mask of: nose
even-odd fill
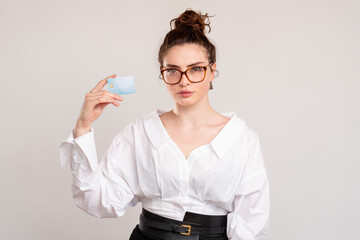
[[[188,79],[186,75],[184,74],[186,73],[182,73],[182,75],[180,81],[180,85],[182,86],[189,85],[187,84],[191,83]]]

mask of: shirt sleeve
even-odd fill
[[[265,167],[259,139],[256,133],[254,133],[250,140],[250,150],[241,180],[237,188],[233,202],[233,211],[228,214],[228,218],[227,233],[230,240],[265,240],[266,238],[269,225],[270,202],[269,193],[269,183]]]
[[[60,162],[62,167],[69,163],[73,182],[71,187],[75,205],[91,215],[98,217],[120,217],[125,214],[126,208],[135,206],[139,200],[139,186],[134,149],[134,143],[133,126],[129,125],[118,134],[114,138],[110,146],[98,164],[94,135],[94,130],[92,127],[90,132],[74,139],[74,128],[66,139],[60,144]]]

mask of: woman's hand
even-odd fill
[[[117,107],[121,104],[115,100],[121,101],[124,99],[120,96],[110,92],[106,90],[101,90],[107,83],[107,79],[116,77],[116,74],[109,76],[99,82],[90,92],[85,95],[85,99],[78,119],[76,125],[75,130],[75,134],[74,138],[85,134],[90,132],[91,127],[91,123],[95,121],[101,114],[106,106],[111,103]]]

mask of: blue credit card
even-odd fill
[[[119,95],[130,94],[135,93],[135,85],[134,76],[127,76],[123,77],[109,78],[107,80],[107,85],[108,91]]]

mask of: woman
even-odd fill
[[[70,161],[73,180],[72,190],[75,204],[89,214],[99,217],[120,217],[124,215],[127,208],[141,202],[143,207],[139,222],[130,236],[130,240],[145,239],[266,239],[269,215],[269,184],[257,133],[249,127],[234,112],[226,113],[218,113],[210,107],[207,90],[211,89],[216,70],[216,52],[214,46],[205,35],[205,26],[210,27],[207,14],[203,15],[192,10],[187,10],[171,22],[176,26],[166,36],[159,50],[160,73],[168,91],[174,101],[174,108],[170,111],[156,110],[141,118],[136,119],[116,135],[112,143],[98,165],[92,123],[99,117],[105,107],[110,103],[118,107],[122,97],[102,89],[110,76],[102,80],[87,94],[75,128],[59,149],[62,165]]]

